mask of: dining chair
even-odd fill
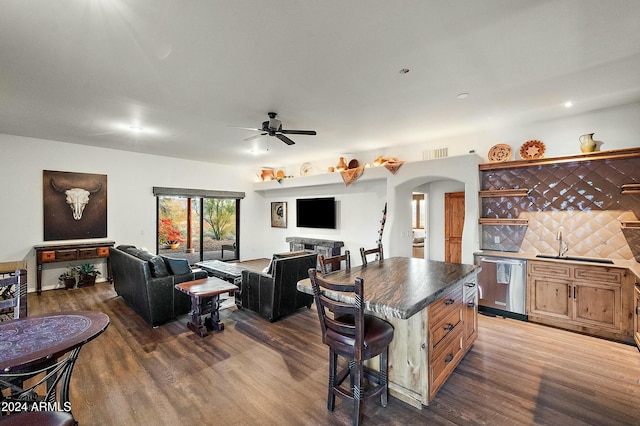
[[[11,319],[15,319],[26,316],[26,305],[27,271],[24,269],[17,269],[13,275],[7,278],[0,279],[0,321]]]
[[[341,264],[344,260],[345,264],[345,269],[350,269],[350,251],[347,249],[343,255],[339,255],[327,257],[323,255],[319,255],[318,258],[322,273],[326,274],[330,272],[340,270],[341,268]]]
[[[362,260],[362,265],[365,266],[367,265],[367,256],[372,254],[376,254],[376,260],[382,260],[384,259],[383,252],[383,247],[381,243],[379,243],[376,248],[365,250],[363,246],[360,248],[360,252]]]
[[[388,366],[388,348],[394,336],[394,327],[389,323],[372,315],[365,314],[364,291],[364,281],[357,277],[353,283],[332,283],[327,281],[313,269],[308,270],[321,327],[323,343],[329,346],[329,374],[327,407],[330,412],[334,410],[336,396],[353,404],[352,419],[354,425],[359,425],[362,418],[364,401],[380,395],[382,407],[386,407],[388,398],[387,370]],[[324,290],[346,293],[354,298],[352,302],[332,299],[325,294]],[[364,366],[363,361],[379,356],[379,372]],[[338,372],[338,355],[346,358],[349,362]],[[342,385],[349,376],[349,388]],[[364,387],[365,378],[369,386]]]

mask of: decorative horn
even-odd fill
[[[54,190],[58,191],[57,192],[63,193],[67,190],[61,188],[56,185],[53,178],[51,178],[50,181],[50,183]]]
[[[92,194],[97,192],[101,189],[102,185],[100,182],[96,188],[92,190],[88,190],[88,192]]]

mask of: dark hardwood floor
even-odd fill
[[[338,401],[334,413],[326,410],[328,350],[320,341],[320,329],[315,308],[302,311],[273,324],[250,312],[233,308],[220,312],[226,329],[202,339],[186,328],[187,316],[153,330],[119,298],[108,283],[70,291],[54,290],[28,296],[29,315],[58,311],[97,310],[109,315],[111,323],[105,333],[83,347],[71,381],[72,410],[80,425],[350,425],[350,407]],[[635,347],[515,320],[480,316],[478,340],[430,405],[419,411],[392,397],[385,409],[376,401],[365,406],[364,425],[474,425],[640,425],[640,354]]]

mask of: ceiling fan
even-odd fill
[[[259,137],[267,135],[276,137],[288,145],[292,145],[296,143],[286,136],[287,134],[308,135],[316,135],[318,132],[311,130],[288,130],[282,129],[282,124],[281,120],[277,119],[277,114],[274,112],[268,112],[269,120],[262,123],[262,128],[256,129],[257,128],[237,127],[241,128],[261,132],[260,134],[244,139],[246,141]],[[236,127],[238,126],[231,126]]]

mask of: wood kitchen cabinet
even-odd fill
[[[478,311],[478,286],[476,281],[464,283],[463,312],[464,338],[464,344],[466,350],[473,344],[477,337],[478,329],[477,315]]]
[[[527,300],[529,321],[542,323],[607,338],[629,342],[633,341],[633,328],[632,321],[633,307],[632,284],[627,269],[601,266],[588,266],[581,264],[540,261],[529,261],[527,268]]]

